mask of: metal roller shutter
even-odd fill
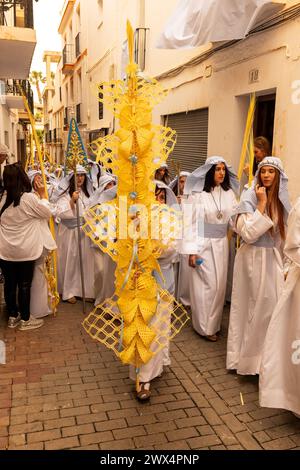
[[[168,161],[171,173],[174,174],[174,165],[171,164],[170,160],[180,164],[181,169],[185,171],[193,171],[204,163],[207,157],[208,137],[208,116],[209,112],[208,108],[204,108],[187,112],[174,114],[165,116],[165,125],[174,129],[177,133],[177,143],[173,152],[170,156]]]

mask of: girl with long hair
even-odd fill
[[[40,258],[45,249],[51,251],[57,247],[50,232],[44,230],[44,225],[51,216],[51,208],[46,196],[45,188],[41,181],[35,186],[37,195],[33,194],[30,181],[22,167],[18,164],[5,166],[3,177],[4,191],[0,204],[0,262],[5,281],[4,292],[9,317],[8,328],[15,328],[19,325],[19,330],[29,330],[41,327],[44,321],[31,318],[30,306],[31,288],[35,261]]]
[[[197,333],[211,341],[217,341],[217,334],[220,330],[226,290],[229,250],[228,245],[228,233],[230,220],[237,206],[235,195],[238,191],[239,183],[236,176],[231,170],[224,159],[220,157],[212,157],[207,159],[206,164],[196,170],[187,179],[185,186],[185,194],[189,195],[187,207],[192,206],[193,227],[197,232],[195,237],[189,241],[185,241],[183,245],[183,252],[189,254],[189,260],[190,272],[189,276],[192,317],[193,326]]]
[[[282,249],[286,233],[285,226],[290,208],[287,186],[287,177],[284,172],[280,159],[273,157],[267,157],[260,163],[252,186],[244,195],[236,212],[235,228],[241,239],[241,245],[237,252],[234,269],[233,287],[227,350],[227,369],[237,369],[237,373],[244,375],[258,374],[260,369],[262,352],[269,323],[283,286],[284,280],[284,269],[282,253]]]

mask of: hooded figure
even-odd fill
[[[115,282],[115,273],[116,265],[115,263],[108,254],[102,252],[100,248],[93,244],[93,248],[95,259],[95,274],[94,279],[95,301],[95,306],[102,304],[105,299],[109,298],[113,295],[115,288],[114,284]],[[117,180],[115,176],[110,174],[105,174],[100,177],[98,189],[96,189],[89,201],[89,207],[97,211],[97,206],[113,200],[116,196],[117,191],[116,180]]]
[[[169,355],[169,343],[157,353],[154,356],[147,364],[141,366],[139,371],[140,389],[137,393],[137,398],[141,401],[145,401],[149,399],[151,394],[150,384],[153,379],[160,376],[163,372],[164,367],[170,365],[171,363]],[[163,277],[162,279],[155,271],[153,274],[162,288],[162,289],[166,290],[172,295],[174,295],[175,289],[175,284],[173,262],[177,255],[176,247],[176,243],[170,242],[167,249],[163,252],[158,260]],[[157,201],[175,209],[178,208],[177,199],[171,188],[161,181],[155,179],[156,189],[155,193]],[[161,319],[160,313],[164,300],[160,298],[156,313],[150,323],[155,323],[156,327],[162,322],[166,324],[166,318]],[[134,367],[130,365],[130,377],[132,380],[136,380],[136,373]]]
[[[174,265],[176,285],[176,298],[179,302],[185,306],[190,306],[190,294],[189,277],[190,269],[188,263],[190,257],[186,254],[178,254],[178,261]],[[187,178],[192,174],[186,171],[181,171],[179,177],[179,184],[178,181],[178,176],[171,182],[169,186],[173,191],[177,198],[179,204],[184,204],[185,200],[183,195],[186,182]]]
[[[191,213],[193,233],[189,233],[183,244],[183,252],[189,255],[189,269],[188,276],[190,287],[190,296],[193,326],[197,333],[211,341],[217,341],[217,334],[220,330],[226,290],[229,252],[229,247],[227,234],[232,216],[237,206],[235,192],[238,192],[239,184],[236,176],[222,157],[215,156],[207,159],[204,165],[193,172],[187,179],[184,190],[185,194],[189,196],[183,207],[185,215],[189,209]]]
[[[72,303],[76,303],[76,297],[82,298],[82,292],[78,244],[76,205],[74,204],[79,204],[80,226],[84,224],[83,214],[88,209],[93,191],[92,183],[88,176],[86,170],[78,164],[77,169],[77,179],[78,191],[75,193],[74,173],[72,172],[60,182],[57,194],[57,220],[59,224],[57,231],[58,259],[58,290],[61,295],[63,300]],[[85,292],[87,301],[94,299],[94,250],[92,250],[89,240],[81,230],[80,238],[81,237],[83,260],[83,268],[85,284]]]
[[[235,213],[235,229],[241,238],[241,245],[237,252],[234,269],[233,287],[227,349],[227,369],[236,369],[239,374],[245,375],[250,374],[254,375],[259,373],[262,353],[268,326],[281,292],[284,280],[284,270],[282,249],[285,238],[285,226],[290,208],[287,184],[288,179],[284,172],[280,159],[275,157],[266,157],[259,165],[251,188],[244,193],[241,201]]]

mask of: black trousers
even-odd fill
[[[27,321],[30,316],[30,293],[34,269],[34,261],[16,262],[0,260],[0,265],[4,278],[4,295],[9,317],[17,317],[19,312],[20,312],[22,320]],[[18,306],[17,303],[17,290],[18,292]]]

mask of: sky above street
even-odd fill
[[[43,55],[45,50],[61,51],[61,40],[58,32],[58,28],[60,21],[60,12],[64,4],[64,0],[40,0],[37,2],[34,1],[34,16],[35,28],[37,36],[37,43],[33,60],[31,70],[35,70],[45,72],[45,65],[43,62]]]

